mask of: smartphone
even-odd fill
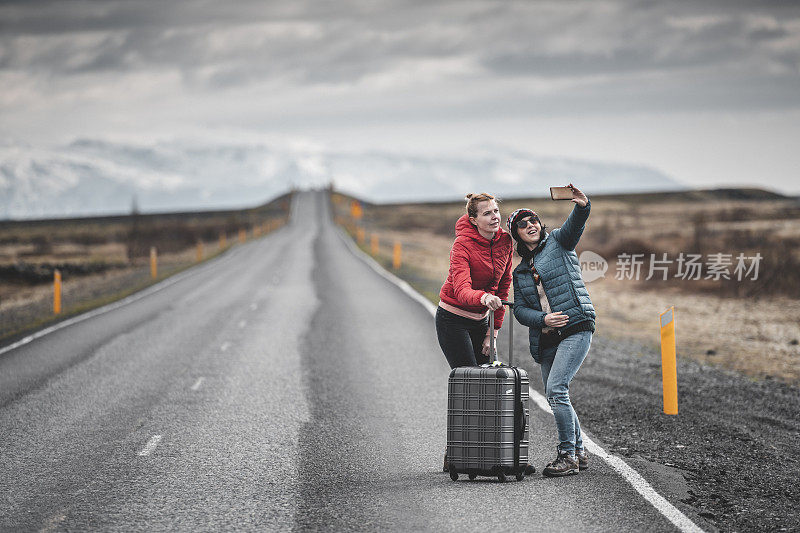
[[[572,200],[573,196],[573,191],[571,187],[565,186],[558,187],[550,187],[551,200]]]

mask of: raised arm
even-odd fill
[[[584,230],[590,211],[590,200],[578,189],[573,186],[573,201],[575,206],[565,222],[561,227],[553,230],[552,235],[563,247],[569,250],[574,250]]]

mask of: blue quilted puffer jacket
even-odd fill
[[[578,324],[595,323],[596,313],[581,274],[581,269],[575,249],[584,229],[590,210],[590,202],[583,208],[576,204],[563,226],[545,234],[534,252],[534,264],[543,284],[544,290],[553,312],[560,311],[569,316],[568,324],[559,329],[563,332],[573,328]],[[540,362],[539,343],[545,315],[542,309],[537,289],[528,263],[523,260],[513,272],[514,294],[515,298],[514,315],[521,324],[529,327],[530,351],[536,363]]]

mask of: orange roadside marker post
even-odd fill
[[[54,272],[54,314],[61,314],[61,288],[62,282],[61,277],[61,273],[57,268]]]
[[[203,248],[203,244],[202,240],[197,242],[197,247],[196,258],[197,262],[201,262],[203,258],[204,253]]]
[[[373,233],[371,236],[371,251],[373,255],[377,255],[379,251],[379,237],[377,234]]]
[[[358,229],[357,227],[357,239],[359,244],[363,244],[365,240],[365,232],[363,228],[359,227]]]
[[[223,232],[220,233],[219,242],[219,246],[220,250],[225,248],[227,243],[226,234]]]
[[[393,269],[397,270],[401,267],[402,245],[400,241],[395,241],[393,249]]]
[[[674,305],[660,315],[661,335],[662,372],[663,390],[663,405],[664,413],[670,415],[678,415],[677,372],[676,347]]]
[[[240,227],[238,235],[239,241],[240,243],[244,243],[246,239],[246,230]]]
[[[150,252],[150,262],[151,276],[154,280],[157,276],[157,252],[156,247],[151,247]]]

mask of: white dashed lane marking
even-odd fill
[[[204,380],[204,377],[199,377],[196,381],[191,387],[191,390],[196,391],[199,389],[202,384]]]
[[[224,352],[225,351],[231,346],[231,343],[227,342],[226,342],[222,344],[220,349]]]
[[[153,435],[147,443],[142,450],[138,452],[138,456],[148,456],[157,446],[162,439],[162,435]]]

